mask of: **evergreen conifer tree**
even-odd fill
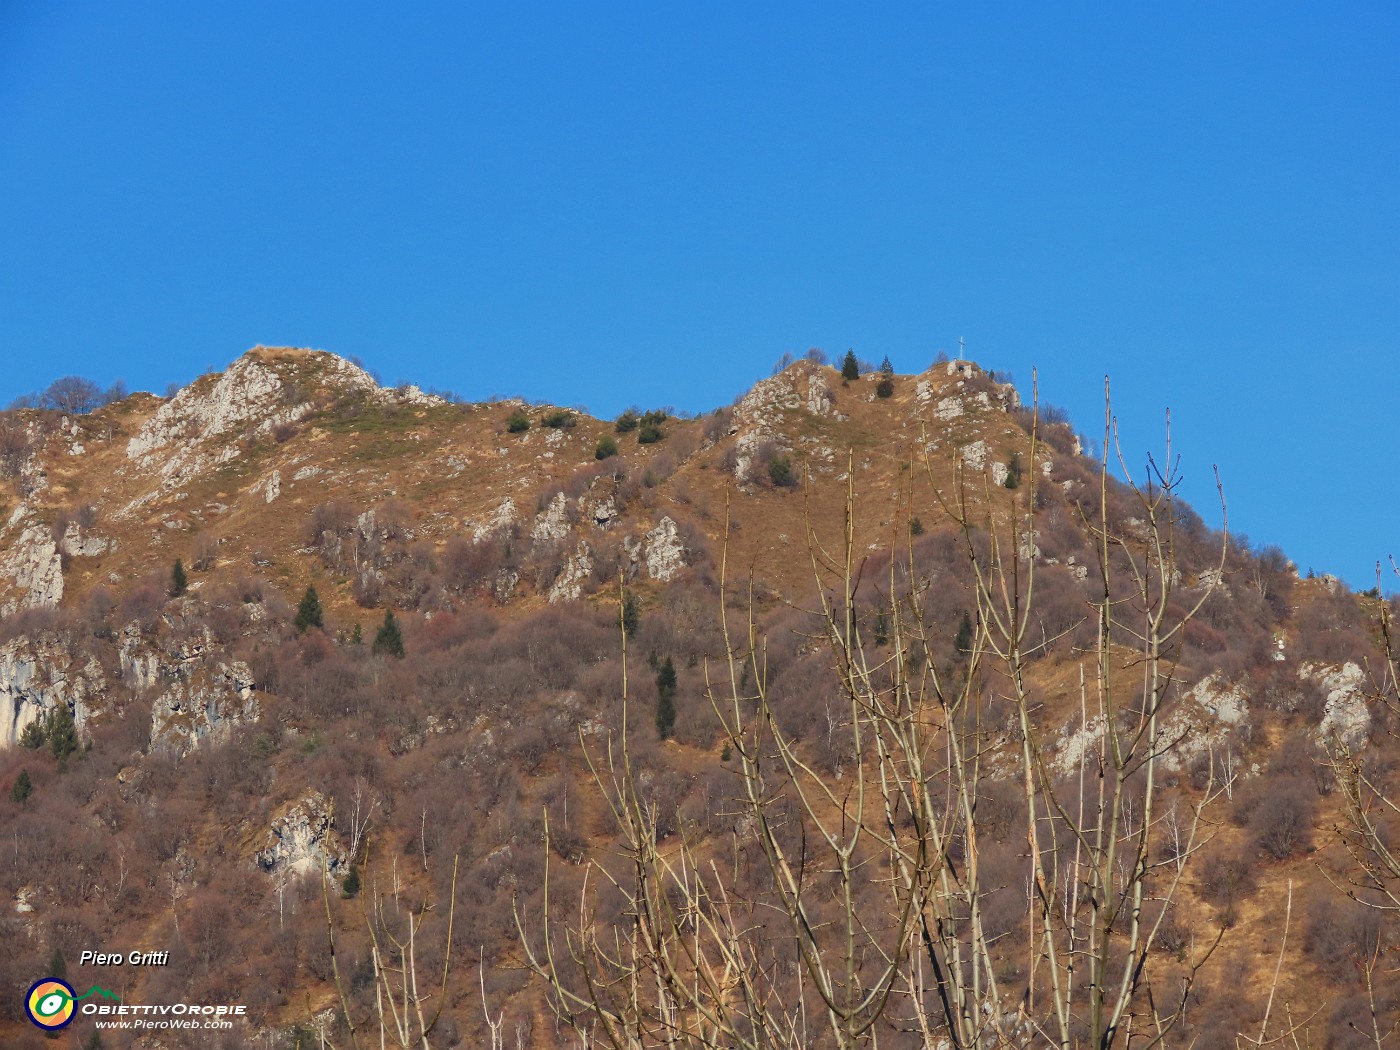
[[[28,724],[20,735],[19,742],[21,747],[31,750],[38,750],[47,742],[48,738],[46,719],[42,716]]]
[[[669,655],[657,672],[656,681],[658,692],[658,702],[656,716],[656,723],[660,739],[666,740],[673,734],[676,714],[674,703],[674,695],[676,688],[677,678],[672,659]]]
[[[955,652],[959,658],[966,656],[971,653],[973,638],[973,625],[970,617],[965,610],[954,640],[954,646]]]
[[[376,654],[384,653],[401,659],[405,654],[403,641],[400,629],[392,609],[386,611],[384,621],[377,633],[372,646],[372,652]]]
[[[301,600],[294,622],[294,626],[298,632],[303,632],[309,628],[314,627],[319,629],[323,627],[323,610],[314,587],[309,585]]]
[[[625,637],[630,638],[634,637],[639,627],[640,619],[640,607],[639,602],[635,595],[629,592],[624,596],[621,617]]]
[[[57,978],[61,980],[66,980],[67,975],[66,966],[66,961],[60,948],[56,947],[49,961],[48,968],[48,976]]]
[[[181,597],[188,591],[188,580],[186,572],[180,559],[176,559],[173,567],[171,576],[170,595],[174,597]]]
[[[26,802],[31,795],[33,790],[32,782],[26,768],[21,770],[13,785],[10,796],[12,802],[19,804]]]
[[[60,768],[64,766],[68,757],[78,750],[79,742],[72,714],[65,703],[59,702],[47,720],[47,737],[52,752]]]
[[[1013,452],[1010,458],[1004,483],[1004,487],[1008,489],[1015,489],[1019,487],[1022,475],[1022,469],[1018,453]]]
[[[354,898],[359,893],[361,886],[361,882],[357,868],[352,862],[348,873],[342,884],[342,894],[343,898],[348,899]]]
[[[858,361],[852,348],[848,350],[843,360],[842,369],[842,376],[843,380],[853,380],[858,379],[860,374]]]

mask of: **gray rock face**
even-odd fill
[[[979,472],[985,468],[987,461],[988,449],[986,443],[981,440],[976,440],[963,447],[961,455],[962,461],[968,470]]]
[[[586,542],[580,540],[575,554],[570,555],[548,593],[548,601],[552,604],[562,601],[576,600],[581,596],[583,584],[591,574],[593,565],[590,548]]]
[[[118,651],[123,678],[136,692],[143,692],[154,687],[160,679],[162,669],[159,655],[147,646],[138,626],[133,623],[122,629],[118,644]]]
[[[1320,743],[1339,742],[1354,750],[1364,744],[1369,734],[1371,722],[1371,714],[1366,702],[1366,674],[1355,662],[1348,662],[1339,667],[1310,663],[1300,669],[1300,677],[1314,681],[1327,692],[1322,718],[1315,735]]]
[[[1242,686],[1230,683],[1218,674],[1211,673],[1201,680],[1186,694],[1165,722],[1162,730],[1163,742],[1172,748],[1162,756],[1162,768],[1173,772],[1189,768],[1199,755],[1222,748],[1226,745],[1230,731],[1247,725],[1249,721],[1248,698]]]
[[[17,746],[20,736],[29,725],[45,717],[62,703],[73,713],[78,732],[82,734],[93,709],[93,702],[103,691],[107,683],[102,666],[92,657],[80,664],[62,643],[54,640],[19,638],[0,646],[0,749]]]
[[[786,413],[801,408],[816,415],[843,418],[827,398],[828,388],[820,367],[799,361],[771,378],[759,381],[737,405],[734,414],[737,455],[735,470],[736,479],[742,482],[747,481],[756,449],[767,438],[781,438]]]
[[[280,496],[282,480],[280,471],[275,469],[271,473],[255,484],[250,491],[254,494],[261,495],[266,503],[274,502]]]
[[[60,552],[47,526],[33,525],[25,528],[16,539],[0,566],[0,575],[8,576],[24,594],[22,598],[10,602],[4,612],[11,613],[17,608],[33,608],[57,605],[63,597],[64,585]]]
[[[570,526],[568,511],[568,497],[562,492],[558,492],[547,507],[538,515],[531,531],[531,538],[538,544],[562,539],[569,534]]]
[[[1181,699],[1161,723],[1160,745],[1166,748],[1161,757],[1162,768],[1170,773],[1189,768],[1198,755],[1227,747],[1231,731],[1248,726],[1250,715],[1247,694],[1241,686],[1232,684],[1219,675],[1211,673],[1182,695]],[[1067,727],[1058,739],[1052,742],[1053,764],[1061,775],[1070,776],[1078,771],[1081,763],[1099,747],[1104,735],[1105,723],[1103,715],[1094,715],[1086,724]]]
[[[676,522],[668,516],[664,516],[653,530],[646,534],[644,548],[647,571],[650,578],[662,581],[670,581],[684,568],[686,550],[681,542]]]
[[[518,514],[514,500],[506,496],[489,518],[476,526],[473,532],[473,541],[478,543],[495,534],[502,534],[518,521]]]
[[[298,875],[308,875],[327,867],[334,874],[346,869],[349,859],[340,845],[333,828],[334,820],[331,802],[320,791],[311,791],[301,798],[283,806],[271,823],[266,846],[255,855],[256,864],[269,874],[283,871]]]
[[[261,713],[250,668],[240,660],[227,664],[220,662],[209,671],[200,669],[185,679],[173,683],[154,702],[152,712],[151,748],[183,756],[200,747],[226,738],[236,726],[258,722]]]

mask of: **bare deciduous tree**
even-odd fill
[[[416,911],[401,904],[396,868],[391,892],[385,894],[375,883],[366,895],[367,911],[365,922],[370,944],[374,1005],[371,1017],[355,1020],[335,950],[335,932],[330,902],[329,871],[322,871],[322,892],[325,909],[332,974],[352,1047],[358,1050],[362,1032],[373,1045],[431,1050],[430,1037],[442,1016],[448,989],[459,858],[454,857],[440,983],[434,973],[419,972],[418,944],[421,928],[432,907],[425,901]]]

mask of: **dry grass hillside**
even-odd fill
[[[1163,919],[1144,959],[1159,984],[1133,992],[1131,1015],[1144,1027],[1164,988],[1188,989],[1166,1045],[1229,1046],[1258,1033],[1276,971],[1271,1039],[1285,1015],[1302,1045],[1372,1045],[1400,1016],[1396,922],[1335,829],[1347,820],[1339,754],[1395,798],[1393,678],[1386,682],[1385,602],[1326,579],[1302,579],[1279,550],[1250,550],[1176,502],[1159,522],[1149,510],[1165,483],[1139,493],[1103,474],[1060,412],[1027,410],[1014,388],[970,362],[940,360],[920,375],[860,375],[803,360],[762,381],[731,407],[691,419],[640,410],[615,421],[516,400],[464,405],[410,387],[384,388],[358,366],[322,351],[259,347],[165,399],[139,393],[81,415],[26,408],[0,413],[0,919],[0,1042],[48,1046],[22,1014],[23,991],[62,961],[75,988],[105,982],[128,1002],[243,1002],[249,1019],[225,1034],[102,1032],[100,1046],[376,1046],[386,947],[417,915],[416,962],[433,1046],[579,1046],[529,959],[541,947],[545,871],[555,900],[578,902],[585,873],[617,868],[629,845],[586,765],[628,732],[629,777],[651,838],[728,862],[751,903],[771,894],[739,797],[744,743],[723,712],[760,710],[813,778],[850,786],[870,744],[849,745],[852,665],[896,691],[924,681],[912,710],[961,691],[977,743],[976,844],[964,826],[946,850],[954,868],[979,857],[988,970],[1021,1005],[999,1030],[1035,1046],[1036,968],[1012,947],[1035,913],[1016,768],[1023,742],[1033,739],[1044,790],[1086,807],[1112,733],[1086,697],[1130,713],[1155,668],[1152,777],[1126,769],[1121,795],[1152,800],[1144,857],[1181,876],[1170,894],[1154,881],[1143,912]],[[1146,662],[1137,604],[1112,605],[1113,639],[1102,643],[1098,602],[1139,579],[1180,629]],[[994,662],[996,588],[979,590],[977,573],[992,565],[1026,631],[1013,660]],[[776,841],[843,810],[841,791],[804,818],[789,788],[771,788]],[[171,966],[100,970],[77,962],[86,951],[170,951]],[[923,1046],[930,1037],[893,1006],[869,1031],[882,1047]],[[596,898],[597,920],[625,930],[637,913],[622,889]],[[1197,839],[1179,858],[1159,852],[1187,813],[1200,813]],[[855,897],[870,915],[887,881],[872,860]],[[916,807],[886,819],[873,801],[856,807],[860,820],[920,828]],[[775,997],[799,977],[786,963],[764,974]],[[781,924],[764,922],[755,960],[781,942]],[[92,1039],[86,1018],[63,1038]]]

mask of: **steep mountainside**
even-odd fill
[[[1130,579],[1158,536],[1138,494],[1103,474],[1059,413],[1028,411],[1013,387],[968,361],[939,361],[920,375],[843,377],[815,360],[796,362],[713,415],[682,419],[657,411],[604,422],[577,410],[512,401],[462,405],[412,388],[383,389],[362,369],[327,352],[259,347],[165,399],[140,393],[80,417],[27,408],[0,414],[0,882],[7,953],[0,963],[0,1041],[22,1047],[32,1034],[17,1004],[61,952],[75,988],[108,979],[129,1000],[246,1003],[250,1022],[229,1034],[159,1045],[295,1046],[315,1029],[344,1040],[343,1015],[370,1016],[376,979],[363,901],[377,893],[424,914],[422,972],[451,970],[432,1046],[490,1046],[493,1018],[522,1046],[570,1045],[526,971],[511,909],[536,910],[547,855],[574,889],[581,860],[606,854],[616,835],[579,747],[599,748],[628,721],[634,765],[663,834],[706,840],[733,830],[734,763],[719,715],[706,699],[728,652],[719,614],[739,636],[750,614],[768,641],[754,675],[813,769],[846,776],[836,743],[841,691],[819,637],[839,614],[810,615],[838,591],[843,547],[856,553],[847,615],[872,653],[905,645],[881,602],[925,588],[916,663],[956,680],[987,621],[966,551],[1036,580],[1027,656],[1012,684],[1032,698],[1051,776],[1081,780],[1106,732],[1084,706],[1097,652],[1129,679],[1144,673],[1132,647],[1095,649],[1105,580]],[[1365,912],[1331,886],[1348,880],[1332,754],[1345,748],[1383,789],[1394,776],[1379,597],[1349,594],[1335,579],[1303,580],[1278,550],[1250,551],[1175,504],[1160,588],[1170,615],[1191,618],[1165,649],[1162,774],[1174,813],[1212,796],[1196,865],[1173,904],[1171,966],[1223,930],[1214,970],[1266,982],[1278,957],[1277,915],[1292,886],[1292,927],[1280,989],[1318,1041],[1343,1045],[1368,1009],[1360,964],[1400,945],[1390,914]],[[1228,1046],[1264,1009],[1224,977],[1201,977],[1179,1038]],[[171,951],[173,966],[106,973],[77,964],[81,951]],[[1028,888],[1008,877],[987,899],[1010,930],[1029,912]],[[1001,719],[1008,679],[990,675],[978,693],[988,720]],[[1003,830],[986,849],[988,866],[1016,857],[1015,834]],[[1002,752],[988,747],[989,775],[1014,785]],[[624,621],[632,705],[623,711]],[[1384,992],[1376,1016],[1394,1015],[1396,993]],[[102,1045],[147,1045],[128,1032]],[[990,787],[987,808],[1012,805]],[[1003,980],[1028,979],[1007,961]]]

